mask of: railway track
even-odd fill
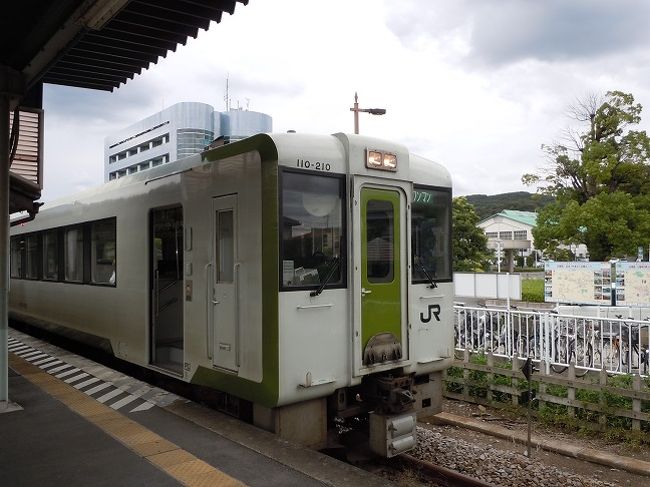
[[[428,462],[420,460],[410,455],[404,454],[399,457],[405,467],[415,472],[428,482],[432,482],[436,485],[454,487],[495,487],[494,484],[488,483],[447,468]]]

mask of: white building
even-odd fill
[[[108,181],[143,170],[180,159],[201,151],[215,139],[222,138],[225,143],[244,138],[257,133],[272,131],[272,118],[267,114],[240,109],[223,112],[215,111],[211,105],[195,102],[180,102],[129,126],[105,138],[104,161],[104,180]]]
[[[483,229],[488,239],[488,248],[505,251],[508,257],[534,255],[535,250],[534,239],[532,232],[536,225],[537,214],[533,212],[514,210],[505,210],[493,215],[480,221],[477,226]],[[575,254],[576,258],[583,260],[587,257],[587,248],[583,243],[572,247],[562,246]]]
[[[537,215],[533,212],[514,210],[504,210],[499,213],[493,215],[479,222],[477,226],[483,229],[488,239],[488,247],[497,251],[497,258],[502,258],[498,254],[499,250],[505,252],[508,263],[508,267],[512,271],[514,264],[514,257],[519,255],[526,257],[530,255],[534,249],[534,242],[532,231],[536,224]]]

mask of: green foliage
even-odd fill
[[[589,403],[595,403],[595,404],[599,403],[601,395],[599,391],[580,389],[576,391],[575,396],[577,400],[583,401]]]
[[[565,386],[558,385],[552,384],[547,384],[546,392],[551,395],[559,397],[566,398],[568,394],[568,388]]]
[[[472,205],[470,205],[464,197],[453,198],[452,219],[453,253],[453,267],[454,271],[461,271],[474,272],[486,270],[489,264],[488,259],[490,254],[487,248],[487,238],[482,230],[477,225],[479,219]]]
[[[513,210],[529,211],[534,212],[539,209],[554,201],[552,196],[521,191],[491,195],[477,194],[466,196],[467,201],[474,206],[479,219],[483,219],[500,212],[506,209]]]
[[[575,387],[575,400],[602,406],[601,411],[593,411],[576,407],[571,407],[546,401],[533,401],[532,406],[540,423],[571,430],[584,435],[597,435],[613,441],[626,442],[629,448],[650,444],[650,422],[641,421],[641,431],[632,431],[632,419],[625,417],[614,416],[614,411],[620,409],[632,411],[633,399],[602,389],[582,389]],[[528,388],[527,380],[519,379],[515,381],[509,376],[501,375],[495,370],[491,378],[488,372],[469,370],[464,370],[462,366],[455,366],[447,369],[446,387],[449,392],[463,393],[465,391],[479,403],[485,403],[491,385],[514,386],[522,392]],[[524,405],[515,406],[511,404],[511,394],[492,390],[492,405],[498,406],[501,411],[508,411],[514,417],[522,417],[526,410]],[[607,377],[607,386],[631,390],[633,386],[633,375],[620,375]],[[560,398],[568,398],[569,387],[546,382],[546,394]],[[488,357],[485,353],[471,354],[470,363],[485,365]],[[495,360],[494,366],[510,370],[512,363],[508,360]],[[642,401],[642,412],[650,412],[650,401]],[[454,379],[461,379],[467,375],[467,384],[454,383]],[[539,381],[532,381],[532,390],[539,391]],[[605,420],[605,429],[600,429],[602,416]],[[598,383],[598,377],[592,376],[591,384]],[[645,378],[645,384],[650,387],[650,379]]]
[[[533,231],[536,246],[552,256],[559,246],[584,243],[588,248],[591,260],[601,261],[616,257],[635,256],[637,246],[646,244],[650,238],[650,140],[645,131],[628,130],[628,126],[640,123],[641,104],[635,104],[633,95],[612,90],[601,100],[593,97],[581,103],[574,113],[577,119],[587,124],[582,132],[569,132],[568,137],[574,142],[572,147],[560,144],[543,147],[552,162],[551,170],[541,175],[526,174],[522,179],[526,184],[537,185],[538,193],[554,196],[557,200],[539,211],[536,227]]]
[[[544,279],[523,279],[522,282],[522,300],[530,302],[544,302]]]

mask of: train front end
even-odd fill
[[[326,396],[329,422],[345,429],[365,416],[372,450],[389,458],[416,446],[416,416],[431,415],[441,410],[442,371],[450,365],[453,352],[451,246],[451,183],[449,174],[442,166],[413,155],[401,145],[367,137],[338,134],[324,142],[306,141],[304,146],[287,143],[294,134],[288,134],[277,142],[279,159],[281,285],[280,290],[280,332],[281,396],[290,401],[299,395],[303,404]]]

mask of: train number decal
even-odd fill
[[[324,171],[328,172],[331,171],[331,164],[329,163],[318,161],[313,162],[308,160],[298,158],[297,160],[296,167],[306,169],[312,169],[320,171]]]
[[[440,317],[439,317],[441,310],[440,305],[434,304],[430,304],[432,305],[428,305],[428,315],[426,318],[424,313],[420,314],[421,321],[424,323],[428,323],[431,321],[432,317],[436,319],[436,321],[440,322]]]

